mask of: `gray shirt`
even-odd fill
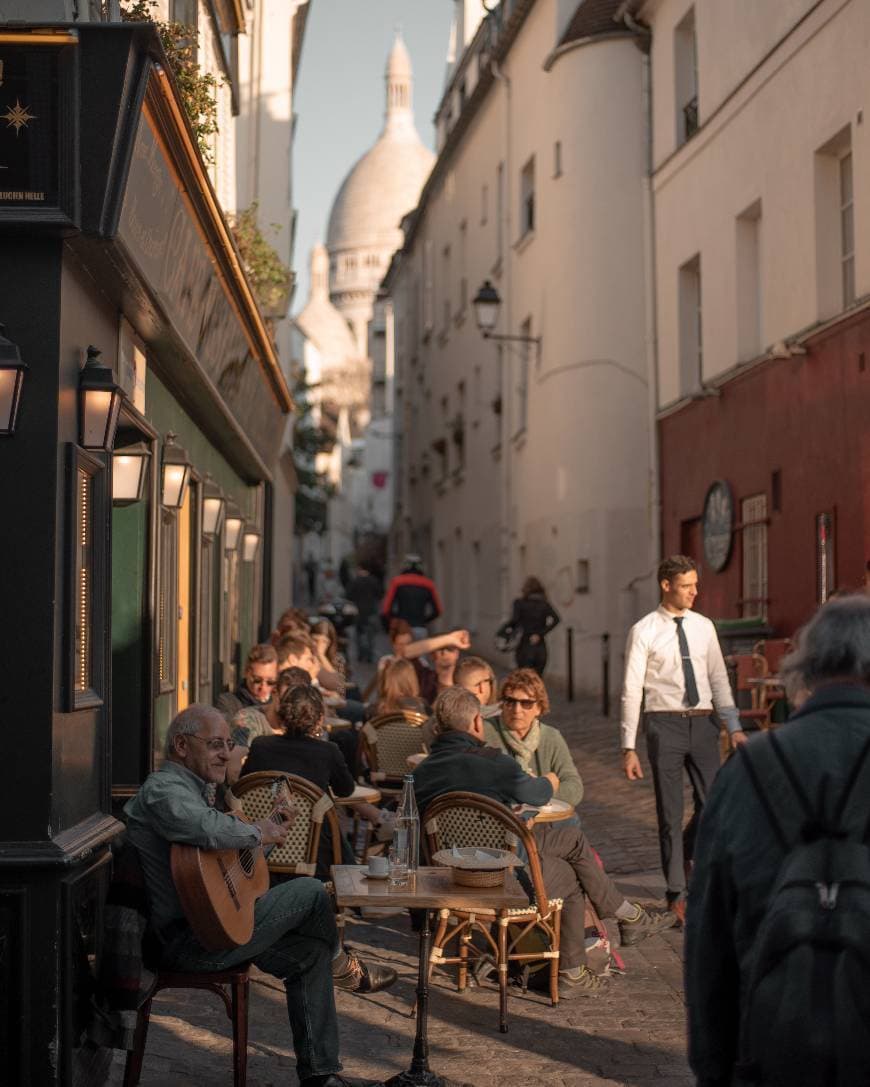
[[[158,931],[171,922],[184,917],[183,910],[171,875],[170,862],[171,845],[175,842],[211,849],[238,849],[259,846],[261,837],[260,829],[208,805],[205,795],[207,783],[178,762],[166,761],[159,770],[149,775],[136,795],[125,806],[129,841],[138,851],[144,872],[149,899],[152,925]]]

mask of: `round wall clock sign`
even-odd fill
[[[731,490],[725,481],[716,481],[709,488],[705,497],[702,520],[703,547],[705,560],[710,569],[715,572],[723,571],[729,560],[732,546],[734,505]]]

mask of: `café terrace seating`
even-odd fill
[[[428,865],[436,852],[456,846],[504,849],[516,852],[520,842],[528,857],[527,865],[533,891],[533,900],[527,908],[499,910],[484,908],[462,911],[441,908],[430,957],[430,966],[458,965],[458,990],[465,990],[469,967],[474,967],[476,960],[488,955],[495,961],[500,992],[499,1027],[502,1033],[507,1032],[507,993],[509,964],[514,963],[526,965],[542,961],[549,970],[549,988],[552,1005],[559,1003],[558,976],[562,899],[549,899],[546,893],[537,846],[530,828],[503,804],[478,794],[458,791],[439,796],[426,810],[422,838],[423,854]],[[541,930],[543,949],[523,950],[523,941],[535,929]],[[473,942],[474,933],[480,934],[487,949],[482,952]],[[454,954],[445,954],[446,946],[453,943]],[[492,936],[492,927],[497,927],[497,939]]]

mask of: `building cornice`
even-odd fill
[[[204,239],[215,259],[215,268],[230,304],[235,311],[246,333],[253,356],[257,359],[280,408],[285,413],[294,411],[294,403],[269,333],[244,269],[232,234],[219,204],[181,104],[177,89],[165,66],[157,65],[148,82],[144,110],[149,117],[169,163],[182,187]]]

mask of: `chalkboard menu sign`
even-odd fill
[[[59,209],[72,212],[74,192],[74,139],[71,67],[70,46],[35,46],[3,43],[0,39],[0,219],[7,221],[11,218],[38,219],[43,209],[55,220]],[[9,215],[16,208],[20,214]]]

